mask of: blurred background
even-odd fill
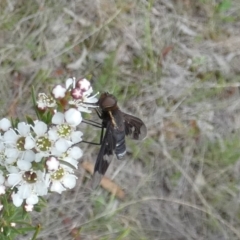
[[[238,0],[148,0],[71,0],[38,0],[34,1],[14,0],[0,0],[0,89],[1,117],[5,116],[23,119],[24,115],[33,113],[30,88],[34,86],[36,92],[46,92],[57,83],[63,83],[69,77],[86,77],[91,80],[95,92],[108,91],[116,96],[123,111],[139,117],[146,123],[148,130],[148,137],[142,142],[127,140],[127,155],[124,161],[114,160],[106,174],[115,183],[124,190],[125,194],[121,200],[102,188],[92,191],[87,188],[92,176],[79,164],[77,188],[60,195],[56,193],[49,195],[48,205],[42,213],[34,213],[34,221],[43,225],[38,239],[127,240],[183,240],[187,239],[206,240],[240,239],[240,194],[240,137],[239,133],[240,121],[240,99],[239,95],[240,77],[240,4]],[[83,143],[79,145],[84,151],[83,161],[94,163],[100,146],[91,146]],[[83,126],[86,138],[95,141],[99,140],[99,130],[89,126]],[[26,239],[25,235],[18,239]]]

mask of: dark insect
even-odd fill
[[[98,103],[99,108],[97,110],[98,115],[102,120],[102,131],[100,143],[101,143],[101,147],[99,152],[97,158],[94,169],[93,182],[93,187],[97,186],[101,180],[102,176],[105,174],[112,159],[114,152],[118,159],[122,159],[126,153],[125,135],[129,136],[135,140],[141,140],[145,138],[147,133],[147,129],[146,126],[141,119],[128,114],[122,112],[119,108],[117,104],[117,99],[113,95],[106,92],[106,93],[101,94]],[[103,129],[105,129],[105,133],[103,137]]]

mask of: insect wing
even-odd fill
[[[108,122],[104,137],[103,138],[100,150],[98,154],[94,169],[93,182],[92,184],[93,188],[96,188],[99,184],[103,175],[104,175],[107,170],[110,163],[113,157],[113,152],[116,145],[116,141],[113,134],[113,128],[110,122]]]
[[[147,133],[147,129],[145,124],[144,124],[142,120],[134,116],[124,113],[122,113],[123,115],[125,126],[125,131],[126,135],[130,136],[132,139],[137,140],[142,140],[146,137]]]

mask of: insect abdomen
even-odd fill
[[[126,152],[125,137],[125,132],[119,132],[115,135],[116,139],[116,142],[115,153],[118,159],[122,159],[125,156]]]

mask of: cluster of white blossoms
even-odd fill
[[[91,112],[90,108],[95,107],[98,100],[95,95],[91,95],[93,91],[90,82],[86,79],[80,79],[76,81],[75,78],[68,78],[65,86],[58,85],[54,87],[50,97],[44,93],[39,93],[36,105],[37,109],[44,115],[47,111],[50,116],[50,121],[38,120],[34,121],[30,124],[25,122],[19,122],[16,127],[12,127],[11,122],[5,118],[0,121],[0,195],[5,193],[8,188],[12,190],[12,195],[13,204],[18,207],[24,204],[26,211],[32,210],[33,205],[38,203],[39,197],[46,195],[49,191],[61,193],[68,189],[72,189],[76,184],[76,177],[73,170],[77,168],[79,159],[83,156],[83,152],[76,144],[82,141],[83,132],[77,130],[77,126],[82,122],[82,117],[81,112]]]

